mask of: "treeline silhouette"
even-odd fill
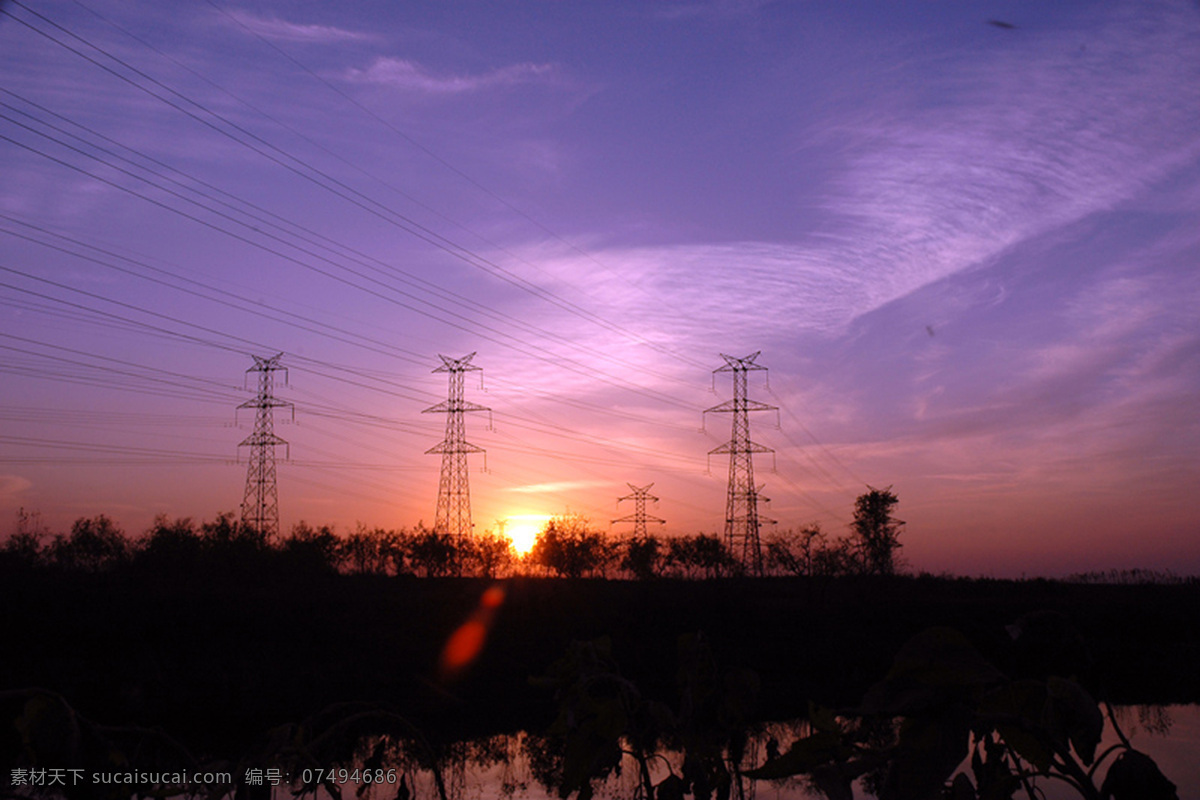
[[[68,534],[34,534],[23,530],[11,536],[0,551],[6,565],[95,573],[119,567],[200,567],[239,561],[265,567],[313,569],[345,574],[433,577],[509,577],[520,574],[570,578],[652,579],[664,577],[704,579],[741,575],[741,567],[717,534],[612,538],[572,519],[551,521],[528,556],[518,556],[507,538],[492,532],[463,539],[429,530],[422,525],[409,529],[359,528],[341,536],[330,526],[314,527],[301,521],[287,536],[273,542],[224,514],[209,522],[161,518],[141,537],[130,537],[106,515],[77,519]],[[869,573],[870,569],[851,539],[832,541],[816,526],[769,536],[763,548],[770,575],[829,576]]]
[[[462,538],[428,529],[422,523],[412,528],[390,529],[361,525],[344,535],[327,525],[315,527],[301,521],[285,536],[273,540],[227,513],[205,522],[159,516],[144,534],[131,538],[106,514],[76,519],[69,533],[52,533],[41,524],[37,514],[19,511],[16,529],[0,551],[5,566],[94,573],[115,568],[189,570],[236,568],[239,573],[250,568],[313,571],[358,575],[498,578],[518,576],[649,580],[659,578],[708,579],[742,576],[743,566],[717,534],[616,536],[600,532],[583,516],[568,513],[549,519],[528,554],[517,554],[510,539],[493,531]],[[827,578],[854,575],[890,575],[897,572],[900,522],[890,515],[897,498],[890,490],[872,490],[858,499],[851,533],[834,539],[816,525],[767,535],[762,544],[767,575]]]
[[[1104,571],[1094,571],[1070,574],[1062,580],[1068,583],[1122,585],[1150,585],[1198,583],[1200,576],[1180,575],[1171,570],[1162,570],[1139,568],[1114,569]]]

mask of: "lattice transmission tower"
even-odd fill
[[[485,452],[483,449],[465,440],[465,412],[491,411],[486,407],[464,400],[464,373],[470,371],[479,371],[483,368],[470,364],[475,352],[455,360],[439,354],[443,364],[432,372],[449,374],[449,388],[447,400],[424,410],[424,413],[447,413],[445,438],[442,442],[426,451],[427,454],[442,454],[442,461],[434,528],[435,532],[452,534],[460,539],[470,535],[473,528],[470,505],[467,458],[468,454]]]
[[[618,498],[618,503],[628,500],[633,500],[635,504],[635,512],[631,515],[627,515],[618,519],[612,520],[612,524],[627,522],[631,522],[635,525],[632,533],[633,537],[644,537],[648,535],[647,522],[653,522],[657,524],[665,524],[665,520],[653,516],[649,516],[646,511],[647,500],[657,503],[659,498],[648,494],[654,483],[650,484],[644,487],[638,487],[631,483],[627,483],[631,490],[631,494]]]
[[[242,524],[270,539],[279,533],[279,518],[275,447],[289,444],[274,433],[273,412],[275,408],[290,408],[294,414],[294,404],[274,397],[274,373],[283,370],[286,382],[287,368],[280,364],[283,353],[267,358],[252,356],[256,364],[245,371],[258,373],[258,389],[256,397],[239,405],[237,409],[256,408],[254,431],[238,445],[251,447],[245,490],[241,508]]]
[[[748,398],[747,384],[749,371],[765,371],[768,367],[754,363],[761,350],[743,358],[720,354],[727,363],[713,373],[732,372],[734,393],[733,399],[708,409],[704,413],[732,413],[732,434],[728,442],[710,451],[710,455],[717,454],[730,454],[725,529],[725,542],[732,555],[738,559],[747,574],[762,575],[763,561],[759,525],[775,521],[759,516],[758,501],[768,499],[761,496],[754,480],[753,453],[773,453],[772,449],[752,441],[750,437],[749,412],[774,410],[778,408]]]

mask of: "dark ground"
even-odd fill
[[[435,680],[438,653],[451,632],[471,615],[491,581],[315,575],[171,574],[124,570],[89,575],[41,570],[4,575],[0,588],[0,690],[39,686],[61,693],[80,714],[104,723],[160,727],[198,751],[229,755],[277,723],[300,720],[337,701],[364,701],[398,711],[434,739],[545,727],[554,717],[552,697],[529,682],[563,654],[572,640],[608,636],[621,671],[646,693],[674,705],[677,637],[702,630],[722,668],[751,668],[761,677],[760,715],[778,719],[802,715],[810,702],[849,706],[886,673],[895,653],[912,634],[936,624],[959,629],[983,654],[1014,677],[1028,668],[1005,626],[1039,609],[1060,612],[1081,635],[1080,641],[1058,616],[1042,617],[1041,631],[1061,674],[1076,674],[1096,696],[1122,703],[1200,702],[1200,584],[1124,586],[921,578],[812,580],[808,579],[607,581],[521,578],[510,580],[484,653],[461,680],[445,686]]]

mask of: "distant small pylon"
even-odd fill
[[[747,398],[747,373],[751,371],[766,370],[765,366],[754,363],[761,351],[739,359],[721,353],[726,365],[713,371],[733,373],[734,399],[708,409],[704,413],[732,413],[732,433],[728,442],[710,451],[710,454],[730,454],[725,533],[725,542],[734,558],[738,559],[747,574],[758,575],[763,574],[763,559],[760,536],[760,524],[775,522],[758,515],[758,500],[764,499],[754,481],[753,454],[775,452],[771,449],[750,440],[748,411],[778,410],[775,407]]]
[[[293,404],[273,396],[274,372],[287,369],[280,364],[283,353],[267,358],[252,356],[256,363],[245,372],[258,372],[258,389],[256,397],[239,405],[237,409],[256,408],[255,426],[252,433],[238,445],[251,447],[245,490],[241,508],[242,524],[269,539],[279,534],[279,517],[275,447],[289,444],[273,432],[273,409],[282,407],[294,409]]]
[[[649,495],[649,490],[654,484],[652,483],[644,487],[638,487],[631,483],[626,483],[633,492],[618,499],[618,503],[627,500],[635,500],[635,513],[618,519],[612,520],[612,524],[627,522],[634,522],[634,528],[632,534],[635,538],[648,536],[647,522],[653,522],[657,524],[665,524],[665,520],[647,515],[646,508],[647,499],[656,503],[660,498]]]
[[[460,540],[470,535],[473,527],[470,504],[467,461],[467,454],[481,453],[485,450],[466,441],[464,412],[491,411],[486,407],[464,400],[464,372],[483,369],[470,363],[476,353],[472,352],[463,358],[454,359],[438,354],[444,364],[432,371],[449,373],[449,388],[447,400],[424,410],[424,413],[447,413],[446,435],[442,442],[426,451],[427,454],[442,454],[442,462],[434,529],[438,533],[448,533]]]

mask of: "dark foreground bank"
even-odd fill
[[[217,575],[116,572],[89,574],[42,571],[9,575],[0,588],[0,690],[39,686],[60,694],[81,714],[108,724],[162,728],[194,750],[217,755],[235,753],[273,726],[305,718],[336,703],[355,700],[397,713],[434,741],[522,728],[540,730],[554,717],[554,698],[532,681],[567,651],[571,641],[608,637],[618,669],[645,694],[674,703],[680,636],[702,632],[720,670],[752,670],[761,680],[756,712],[765,719],[803,715],[810,701],[829,706],[852,703],[885,674],[904,641],[929,626],[955,627],[990,661],[1013,676],[1044,668],[1077,678],[1097,697],[1123,703],[1186,703],[1200,700],[1200,584],[1122,586],[916,578],[607,581],[517,578],[503,582],[504,598],[479,604],[491,581],[327,575]],[[482,652],[455,676],[439,675],[439,657],[452,634],[471,619],[488,632]],[[1037,642],[1038,664],[1027,663],[1028,642]]]

